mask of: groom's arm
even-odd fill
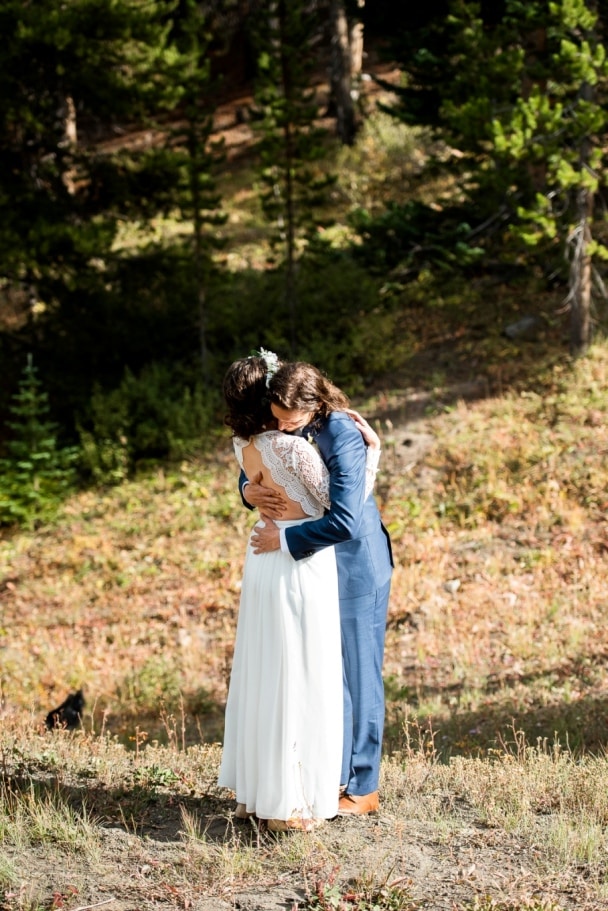
[[[248,509],[253,510],[255,506],[247,500],[245,496],[245,487],[249,485],[249,481],[244,471],[241,469],[238,483],[240,496],[244,506]]]
[[[320,450],[328,469],[330,477],[329,493],[331,505],[329,510],[321,519],[285,529],[285,539],[289,550],[294,559],[301,559],[325,547],[357,537],[361,521],[365,496],[366,464],[366,451],[363,438],[351,420],[345,415],[336,412],[331,415],[318,440]]]

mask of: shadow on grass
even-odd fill
[[[373,381],[366,391],[366,396],[377,396],[376,418],[401,423],[451,408],[460,400],[476,400],[524,389],[542,394],[553,381],[552,367],[569,362],[566,318],[556,314],[564,296],[545,293],[532,300],[521,296],[517,289],[499,288],[485,304],[479,289],[471,291],[469,308],[463,304],[467,289],[454,290],[454,300],[447,302],[404,301],[395,336],[395,349],[401,348],[400,365],[390,373]],[[539,318],[539,328],[532,336],[507,339],[504,329],[531,314],[535,317],[546,312],[551,318]],[[388,391],[395,393],[388,405],[382,406],[382,395]]]
[[[551,745],[555,743],[577,755],[583,754],[604,755],[608,752],[608,694],[593,692],[581,693],[583,687],[575,669],[569,674],[561,669],[523,677],[513,681],[489,682],[481,692],[476,692],[476,702],[482,701],[481,707],[473,709],[462,707],[467,698],[465,686],[435,687],[422,687],[415,693],[408,687],[397,688],[389,683],[387,695],[387,720],[384,743],[386,753],[403,749],[407,728],[419,747],[423,741],[434,749],[443,761],[452,756],[486,757],[494,750],[510,749],[521,734],[530,746],[542,742]],[[567,679],[575,695],[565,700],[551,696],[551,687],[559,685],[559,678]],[[418,705],[439,697],[447,708],[433,716],[418,710]],[[534,695],[529,688],[533,683],[540,687]]]
[[[263,835],[249,820],[236,820],[233,814],[235,803],[229,798],[213,793],[217,788],[213,783],[207,792],[204,786],[199,794],[180,792],[179,782],[168,778],[164,784],[158,778],[159,770],[151,767],[147,781],[144,774],[139,780],[125,781],[109,788],[96,782],[75,783],[46,775],[42,769],[35,769],[27,773],[0,771],[0,791],[4,803],[25,801],[28,806],[66,808],[104,831],[120,831],[129,835],[166,843],[198,841],[221,844],[256,844]],[[139,768],[145,773],[147,768],[143,765]]]
[[[177,760],[185,754],[178,749],[160,759],[142,747],[116,776],[116,781],[108,784],[97,782],[89,765],[58,768],[51,758],[45,765],[44,756],[38,749],[28,762],[21,750],[5,757],[0,772],[0,796],[42,806],[67,807],[102,830],[163,843],[258,846],[270,837],[253,823],[234,819],[234,798],[217,786],[217,756],[207,765],[204,759]],[[583,753],[604,754],[608,751],[608,693],[589,694],[548,704],[529,704],[530,696],[523,688],[532,680],[490,682],[478,699],[488,699],[475,711],[457,706],[458,699],[466,695],[456,687],[424,687],[416,694],[406,688],[388,687],[384,755],[410,748],[447,762],[452,756],[489,757],[496,750],[521,755],[522,742],[534,747],[540,742],[549,747],[557,742],[576,756]],[[418,704],[434,696],[456,700],[454,711],[432,718],[416,710]],[[68,732],[49,733],[47,738],[76,736]],[[548,693],[551,673],[537,677],[545,676],[544,685]]]

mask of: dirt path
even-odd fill
[[[216,107],[213,117],[212,141],[223,141],[226,157],[229,162],[249,153],[256,140],[255,130],[250,120],[250,111],[253,101],[252,92],[244,88],[241,93],[237,93]],[[397,84],[401,73],[392,65],[372,62],[361,83],[361,91],[360,102],[362,109],[367,110],[381,99],[385,99],[388,93],[374,81],[374,77],[379,78],[388,83]],[[147,149],[164,140],[165,133],[161,130],[143,129],[141,130],[126,130],[112,138],[102,141],[96,145],[99,150],[109,154],[127,148],[134,151]],[[325,82],[321,81],[314,85],[320,112],[326,108],[329,94],[329,85]],[[334,130],[334,121],[330,118],[321,116],[316,123],[331,132]],[[171,129],[179,129],[180,120],[171,121]]]

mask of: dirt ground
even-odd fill
[[[222,142],[227,161],[232,161],[250,153],[257,139],[255,129],[250,119],[250,109],[253,102],[252,87],[244,86],[241,92],[235,93],[218,105],[213,114],[212,142]],[[359,104],[364,111],[374,107],[379,100],[386,101],[391,95],[387,88],[379,86],[375,79],[379,79],[388,85],[399,85],[400,71],[392,64],[379,62],[373,53],[361,83]],[[148,148],[157,144],[162,137],[161,133],[152,129],[135,130],[129,129],[97,143],[97,147],[101,152],[111,153],[126,148],[133,150]],[[329,95],[329,84],[320,79],[315,86],[315,93],[321,112],[327,106]],[[316,124],[327,129],[330,134],[335,130],[335,120],[321,115]],[[173,121],[172,126],[176,129],[177,123]]]
[[[483,901],[483,911],[522,911],[533,906],[534,911],[599,911],[608,907],[608,903],[598,903],[585,881],[584,873],[542,873],[542,859],[537,849],[502,831],[484,826],[466,806],[452,807],[449,823],[412,821],[397,801],[373,817],[337,818],[311,834],[270,835],[259,824],[232,820],[230,802],[216,798],[179,798],[164,794],[146,814],[145,826],[136,835],[126,827],[110,824],[100,829],[101,848],[95,852],[71,853],[68,860],[47,843],[26,853],[14,847],[4,851],[4,862],[26,858],[28,882],[19,890],[0,892],[0,909],[33,908],[25,902],[27,894],[49,894],[49,908],[68,908],[77,911],[104,906],[113,911],[180,908],[200,911],[303,911],[317,883],[337,882],[342,896],[363,881],[398,886],[403,895],[402,911],[459,911],[479,907],[474,901]],[[257,877],[235,875],[239,845],[252,864],[251,854],[267,859],[278,851],[280,862],[275,857]],[[205,834],[200,844],[201,855],[184,841],[184,808]],[[204,868],[226,856],[228,845],[233,858],[231,870],[213,874],[213,887],[206,886]],[[369,911],[398,908],[395,904],[365,904],[352,900],[352,904],[324,906]],[[260,884],[255,886],[238,885],[253,879]]]

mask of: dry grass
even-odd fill
[[[533,743],[537,736],[552,739],[556,731],[571,748],[599,749],[606,741],[603,666],[605,651],[605,566],[608,543],[606,520],[606,405],[600,393],[608,377],[607,348],[599,346],[568,375],[556,367],[542,392],[517,392],[444,407],[439,392],[427,415],[384,433],[383,514],[392,535],[396,560],[385,665],[389,703],[389,746],[399,747],[399,730],[405,717],[434,718],[438,750],[476,754],[496,745],[514,717]],[[136,480],[104,493],[87,492],[69,500],[56,526],[5,537],[0,546],[2,617],[2,698],[5,718],[30,713],[38,720],[70,690],[84,684],[87,697],[86,730],[116,733],[141,746],[149,739],[194,741],[219,739],[237,609],[244,538],[253,518],[240,505],[228,440],[210,457]],[[399,452],[400,436],[422,428],[435,442],[422,460],[406,471]]]
[[[458,402],[446,413],[431,414],[422,422],[437,442],[423,462],[407,474],[396,469],[386,485],[384,510],[399,559],[393,590],[387,666],[391,694],[401,696],[419,719],[431,715],[438,730],[438,745],[452,752],[474,752],[495,745],[514,717],[532,740],[557,734],[573,748],[600,749],[606,742],[604,674],[606,589],[605,572],[608,539],[606,521],[606,404],[600,393],[608,370],[607,348],[598,345],[588,361],[578,363],[569,374],[555,367],[541,392],[519,391],[473,403]]]
[[[84,733],[44,735],[21,723],[5,726],[0,737],[1,778],[0,807],[0,906],[7,911],[73,907],[110,898],[121,907],[196,907],[196,896],[207,896],[223,909],[244,895],[276,895],[276,902],[251,906],[276,909],[293,882],[302,890],[297,909],[332,908],[366,911],[441,909],[441,888],[454,898],[449,908],[506,911],[608,908],[608,894],[605,886],[608,767],[603,757],[578,759],[555,744],[530,747],[520,735],[485,759],[460,757],[441,763],[427,731],[411,725],[402,752],[384,760],[382,777],[383,811],[379,821],[340,820],[312,834],[275,839],[250,823],[235,824],[230,817],[231,801],[215,784],[220,754],[219,747],[148,747],[138,752],[126,749],[113,739]]]

